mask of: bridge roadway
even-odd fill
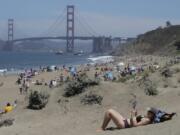
[[[22,41],[35,40],[33,41],[38,40],[52,39],[56,39],[65,40],[68,38],[65,36],[59,36],[55,37],[37,37],[23,38],[15,39],[12,41],[10,42],[14,42],[12,43]],[[75,35],[74,40],[93,40],[95,38],[111,38],[111,40],[121,40],[121,38],[119,37],[113,37],[115,38],[107,37],[95,37],[91,36],[87,37],[83,36],[76,36]]]
[[[25,41],[30,40],[39,40],[52,39],[56,39],[65,40],[68,38],[65,36],[60,36],[58,37],[35,37],[25,38],[15,39],[11,42]],[[81,36],[77,36],[73,38],[76,40],[92,40],[96,37],[87,37]]]

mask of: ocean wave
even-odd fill
[[[88,60],[94,63],[107,63],[115,61],[114,60],[113,56],[100,56],[96,57],[89,57]]]

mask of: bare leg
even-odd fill
[[[104,131],[107,126],[111,119],[109,111],[106,111],[104,118],[103,123],[101,127]]]
[[[116,111],[112,109],[109,109],[105,114],[103,123],[101,127],[101,130],[105,130],[111,119],[112,119],[112,120],[115,124],[117,127],[118,128],[124,128],[125,127],[124,123],[123,119],[124,121],[124,119],[121,114],[120,114]]]

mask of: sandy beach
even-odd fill
[[[150,76],[148,77],[156,83],[159,94],[155,96],[149,96],[145,94],[143,88],[139,87],[139,83],[138,79],[142,77],[137,75],[135,79],[130,79],[126,82],[110,81],[101,81],[99,85],[87,88],[85,92],[76,96],[68,98],[63,97],[64,89],[66,85],[62,85],[56,88],[51,89],[47,86],[41,85],[37,86],[32,83],[30,85],[30,89],[47,91],[50,95],[50,97],[46,107],[41,110],[35,110],[27,109],[28,101],[28,95],[26,94],[21,95],[19,91],[19,87],[16,83],[17,77],[16,75],[1,76],[0,80],[3,84],[0,87],[0,110],[3,110],[7,102],[13,103],[17,99],[17,107],[11,112],[0,116],[0,119],[12,118],[15,120],[12,126],[4,127],[0,127],[0,135],[71,135],[97,135],[101,134],[114,135],[146,135],[179,135],[180,131],[179,127],[180,123],[180,105],[179,107],[180,99],[180,72],[173,72],[172,77],[165,78],[161,75],[162,69],[172,58],[149,56],[138,56],[137,58],[133,57],[116,58],[116,64],[123,61],[125,64],[130,63],[131,65],[140,64],[149,65],[156,62],[161,67],[148,75]],[[171,120],[160,124],[153,124],[145,126],[127,129],[100,132],[96,132],[96,129],[100,127],[106,110],[112,108],[118,111],[126,118],[130,117],[131,104],[129,102],[132,98],[132,93],[136,95],[138,103],[137,104],[138,113],[143,114],[145,113],[147,107],[154,107],[159,108],[168,112],[176,112],[178,115]],[[80,99],[85,95],[91,93],[103,96],[102,105],[85,105],[80,102]],[[52,72],[44,72],[37,75],[31,79],[31,82],[38,80],[44,80],[44,82],[49,82],[50,80],[58,78],[63,71],[60,70]],[[175,71],[180,68],[180,64],[167,65],[170,70]],[[87,73],[92,79],[96,71],[94,67],[91,67]],[[109,127],[115,127],[114,123],[110,123]],[[115,64],[108,64],[112,67],[115,67]]]

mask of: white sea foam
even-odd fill
[[[7,71],[7,69],[0,69],[0,73],[8,72]]]
[[[91,57],[87,59],[93,63],[106,63],[113,62],[114,61],[113,56],[100,56],[96,57]]]

